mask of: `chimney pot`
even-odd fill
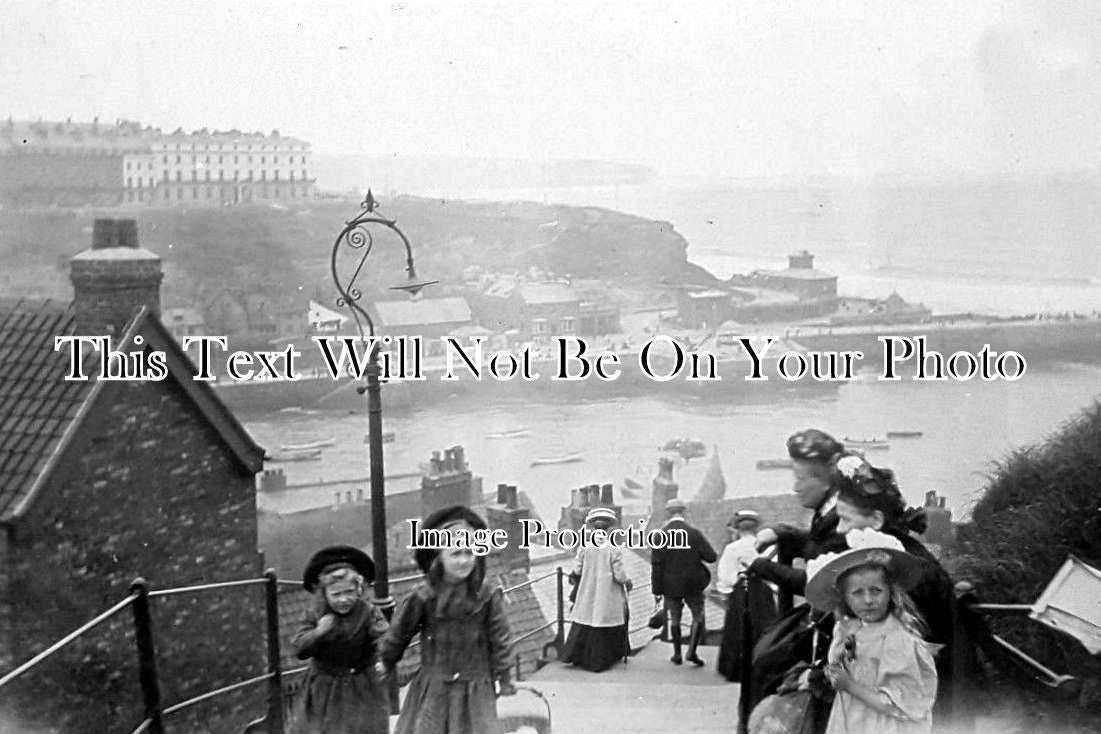
[[[507,493],[508,485],[504,483],[498,483],[497,488],[497,503],[503,505],[507,504]]]
[[[518,489],[516,485],[508,485],[506,488],[506,506],[510,509],[516,509],[518,506]]]
[[[613,502],[613,484],[608,483],[601,486],[600,499],[600,503],[611,505]]]

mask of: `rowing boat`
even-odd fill
[[[580,462],[584,460],[580,454],[574,453],[564,455],[551,457],[543,457],[532,460],[530,465],[533,467],[536,466],[558,464]]]

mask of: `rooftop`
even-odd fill
[[[373,304],[381,325],[387,327],[468,322],[472,319],[470,309],[465,297],[446,297],[444,298],[422,298],[415,300],[379,301]]]

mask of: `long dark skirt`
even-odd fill
[[[749,610],[751,618],[751,640],[748,646],[742,642],[742,611],[744,607],[744,598],[742,589],[737,586],[729,597],[717,666],[718,671],[729,681],[738,682],[741,670],[742,657],[746,650],[750,650],[766,629],[775,622],[778,615],[775,596],[764,580],[752,577],[749,581]]]
[[[606,670],[625,658],[629,654],[627,624],[611,627],[593,627],[576,623],[572,623],[565,647],[563,662],[572,663],[583,669],[593,672],[600,672]]]
[[[322,672],[312,666],[294,707],[292,717],[287,730],[294,734],[386,734],[389,730],[389,709],[387,693],[381,682],[376,680],[369,669],[352,674],[334,675]]]

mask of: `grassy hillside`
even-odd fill
[[[165,299],[169,305],[194,300],[197,293],[223,289],[266,292],[273,296],[301,290],[311,293],[331,291],[328,261],[334,238],[345,222],[359,212],[355,201],[325,200],[294,208],[247,207],[216,209],[45,210],[0,212],[0,255],[8,265],[0,289],[8,294],[68,298],[67,259],[90,245],[93,219],[100,216],[137,218],[141,245],[162,256],[166,266]],[[576,208],[527,203],[460,202],[401,197],[384,203],[382,214],[397,221],[412,243],[420,272],[447,283],[458,282],[464,267],[477,264],[499,271],[523,271],[535,265],[560,275],[651,283],[707,280],[707,276],[686,262],[687,242],[668,224],[594,208]],[[403,276],[403,255],[396,243],[380,242],[364,284],[386,287]]]

